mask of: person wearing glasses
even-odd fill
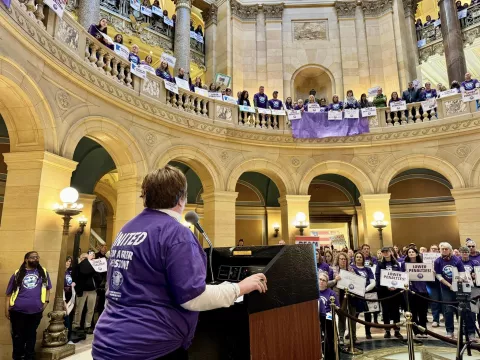
[[[334,297],[336,306],[340,306],[337,295],[332,289],[328,288],[329,274],[321,270],[318,275],[319,285],[319,313],[322,336],[322,351],[325,360],[335,360],[335,355],[334,341],[333,321],[330,304],[330,297]]]
[[[480,254],[476,249],[476,245],[475,241],[469,238],[467,238],[466,241],[466,246],[470,251],[469,257],[471,260],[475,260],[479,262],[480,262]]]
[[[457,269],[460,279],[465,279],[465,269],[461,259],[454,256],[452,247],[448,242],[443,242],[439,244],[441,256],[435,260],[434,269],[436,276],[440,283],[441,300],[445,302],[452,302],[456,301],[456,295],[453,289],[452,283],[454,274],[454,269]],[[454,321],[453,314],[454,308],[447,304],[443,309],[445,320],[445,324],[447,335],[450,339],[455,339],[454,330]]]

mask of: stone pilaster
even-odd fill
[[[266,37],[265,14],[262,8],[257,12],[256,31],[256,44],[257,74],[257,88],[261,85],[266,86],[267,74],[267,46]],[[268,91],[268,87],[266,90]]]
[[[60,202],[59,192],[70,185],[71,176],[77,165],[74,161],[43,151],[32,152],[16,152],[3,154],[5,162],[8,168],[8,175],[6,184],[2,220],[0,231],[0,273],[4,290],[10,277],[23,261],[24,254],[29,251],[38,251],[41,258],[40,262],[49,272],[53,287],[51,293],[50,304],[46,309],[45,314],[52,310],[58,271],[59,259],[62,243],[63,219],[53,211],[53,205]],[[11,354],[10,322],[4,317],[0,317],[0,348],[8,348]],[[41,334],[48,323],[48,317],[44,316],[36,334]],[[3,305],[5,300],[3,291],[0,301]]]
[[[375,253],[382,246],[392,246],[392,238],[391,221],[389,199],[390,201],[390,194],[369,194],[367,195],[362,195],[359,199],[362,206],[363,227],[364,235],[364,242],[370,245],[373,253]],[[388,222],[387,227],[383,229],[383,244],[381,244],[378,231],[371,224],[374,220],[373,214],[378,211],[382,212],[385,216],[384,220]]]
[[[191,0],[176,0],[176,17],[174,47],[174,56],[176,57],[175,74],[179,68],[184,68],[186,72],[190,72],[190,31],[191,9]]]
[[[295,226],[296,217],[297,213],[301,212],[305,214],[308,222],[309,222],[309,207],[310,195],[285,195],[278,199],[281,209],[281,228],[283,239],[288,244],[294,244],[296,234],[299,235],[299,230]],[[304,235],[309,235],[310,228],[308,226],[304,231]]]
[[[205,25],[205,39],[212,39],[212,41],[206,41],[205,45],[206,49],[205,53],[206,69],[207,67],[206,78],[206,82],[209,83],[214,81],[214,77],[216,73],[216,59],[217,53],[216,49],[217,39],[218,8],[218,7],[212,3],[207,11],[203,12],[203,18]]]
[[[272,5],[263,5],[263,9],[265,21],[266,47],[267,64],[266,62],[267,81],[266,85],[269,92],[268,95],[270,99],[272,95],[271,93],[276,90],[279,91],[279,98],[284,98],[283,83],[283,50],[282,27],[282,20],[284,5],[282,2],[282,4]]]
[[[456,214],[459,227],[460,241],[462,244],[468,236],[478,242],[480,239],[480,217],[478,216],[480,208],[480,188],[466,188],[462,189],[456,189],[450,190],[455,201]]]
[[[207,234],[215,247],[227,247],[236,245],[235,233],[236,217],[235,206],[238,193],[236,192],[220,191],[212,191],[214,192],[204,193],[202,197],[204,204],[203,226]],[[203,242],[204,246],[207,246],[207,242]]]
[[[82,27],[88,30],[89,26],[93,24],[98,24],[100,17],[100,0],[79,0],[78,5],[78,21]]]
[[[416,73],[416,68],[419,63],[416,32],[415,23],[415,16],[418,6],[418,0],[403,0],[403,4],[405,27],[406,30],[405,34],[405,38],[407,49],[407,53],[409,61],[409,66],[410,80],[414,80]]]
[[[137,215],[144,209],[142,197],[140,199],[142,179],[138,179],[133,177],[134,178],[123,179],[119,180],[116,185],[117,191],[117,204],[115,225],[113,235],[114,238],[125,224]]]
[[[363,87],[362,92],[363,94],[364,89],[372,87],[370,83],[369,53],[368,52],[366,32],[365,24],[365,20],[361,6],[356,6],[355,11],[355,30],[357,38],[357,44],[359,71],[359,77],[360,83]],[[358,97],[358,93],[354,94]]]

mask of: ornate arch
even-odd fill
[[[148,171],[147,163],[143,153],[134,137],[122,126],[116,122],[103,117],[92,116],[79,120],[72,125],[65,136],[61,149],[61,155],[67,158],[72,159],[77,145],[82,137],[88,137],[94,140],[104,147],[110,155],[115,163],[120,179],[136,177],[143,177]]]
[[[374,187],[372,182],[365,172],[353,164],[336,160],[327,160],[316,165],[304,174],[299,186],[299,195],[307,195],[309,186],[315,177],[325,174],[337,174],[349,179],[354,183],[362,195],[374,193]]]
[[[198,148],[187,145],[178,145],[170,148],[162,154],[156,163],[156,167],[162,167],[166,165],[171,161],[177,161],[188,165],[200,178],[204,192],[209,192],[215,190],[223,189],[223,181],[221,171],[215,162],[204,152]]]
[[[336,90],[336,83],[335,78],[332,72],[327,68],[321,65],[317,64],[306,64],[295,70],[291,77],[291,88],[290,90],[293,97],[294,92],[295,80],[298,75],[303,71],[309,69],[317,69],[321,70],[327,74],[330,80],[332,89],[331,87],[332,94],[334,94]]]
[[[270,178],[276,185],[280,192],[280,196],[287,195],[292,195],[296,194],[294,181],[293,180],[293,175],[288,173],[281,167],[274,162],[266,159],[258,158],[254,158],[242,162],[233,169],[228,177],[226,189],[233,192],[240,177],[245,172],[256,172],[261,173]]]
[[[46,98],[38,86],[26,72],[10,59],[0,56],[0,111],[7,127],[9,133],[11,152],[20,151],[48,151],[55,154],[58,154],[58,143],[56,131],[55,118]]]
[[[447,178],[454,189],[465,187],[465,181],[460,173],[450,162],[433,156],[421,154],[410,154],[399,159],[388,165],[385,170],[381,174],[377,186],[377,193],[387,193],[390,182],[397,174],[410,169],[423,168],[435,171]]]

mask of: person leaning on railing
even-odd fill
[[[393,93],[392,91],[391,97],[388,103],[388,104],[390,107],[392,102],[397,102],[401,100],[399,97],[397,92],[395,90]],[[399,111],[395,112],[390,112],[390,118],[393,120],[395,117],[395,113],[398,118],[398,121],[401,121],[401,111]]]
[[[369,101],[368,100],[367,96],[364,92],[361,96],[359,103],[360,108],[365,108],[374,106],[373,105],[373,103]]]
[[[171,82],[172,81],[172,77],[170,74],[169,67],[167,62],[163,60],[162,62],[161,60],[160,66],[155,70],[156,75],[163,79]]]
[[[344,108],[347,109],[357,109],[360,107],[358,102],[354,96],[353,92],[352,90],[348,90],[346,95],[347,95],[345,100],[344,103]]]
[[[425,101],[432,98],[436,98],[437,97],[437,93],[436,90],[431,88],[431,84],[430,82],[426,82],[425,84],[425,88],[420,94],[419,101]],[[427,111],[428,117],[430,120],[431,116],[430,113],[431,113],[430,109],[429,111]],[[435,108],[435,115],[437,118],[436,111],[437,113],[437,108]],[[419,112],[423,113],[423,109]]]
[[[330,103],[328,107],[328,111],[342,111],[344,107],[344,106],[343,102],[339,100],[339,97],[336,93],[332,98],[332,103]]]
[[[377,90],[377,94],[372,101],[374,106],[377,108],[387,107],[387,97],[383,94],[383,90],[384,89],[380,88]]]
[[[113,44],[108,43],[104,36],[102,34],[108,35],[107,34],[107,28],[108,22],[106,18],[102,18],[99,22],[99,24],[93,24],[89,27],[88,32],[88,33],[94,37],[102,44],[107,47],[111,49],[113,49]]]

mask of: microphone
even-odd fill
[[[194,226],[202,235],[209,245],[210,250],[209,253],[209,263],[210,273],[211,271],[212,284],[215,282],[214,277],[212,263],[213,244],[212,243],[208,236],[202,227],[199,223],[199,218],[197,213],[193,211],[190,211],[186,213],[185,218],[186,221]]]

